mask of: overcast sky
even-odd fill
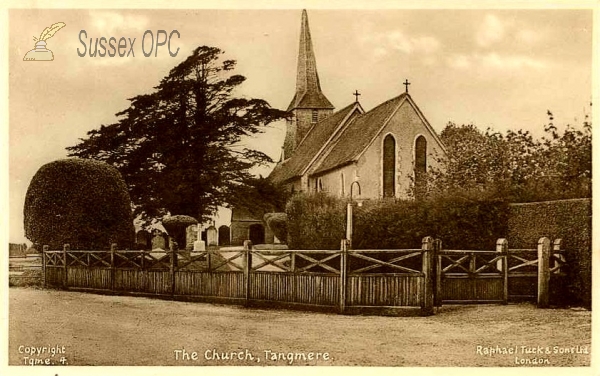
[[[526,129],[540,136],[547,121],[546,110],[555,114],[555,124],[580,123],[589,109],[592,92],[592,11],[584,10],[326,10],[307,9],[322,89],[336,108],[340,109],[354,100],[353,92],[358,89],[363,107],[367,110],[403,92],[405,78],[411,82],[409,92],[435,130],[440,132],[448,122],[473,123],[482,129],[490,127],[496,130]],[[24,242],[22,211],[27,186],[34,174],[44,164],[66,156],[66,147],[73,145],[90,130],[116,121],[114,114],[128,107],[127,98],[152,91],[169,70],[188,56],[195,47],[202,45],[216,46],[224,50],[228,58],[238,60],[237,72],[247,77],[237,95],[262,98],[275,107],[285,109],[294,93],[301,10],[22,10],[9,10],[8,40],[9,98],[9,214],[11,242]],[[78,57],[77,50],[84,50],[78,35],[84,29],[88,38],[137,38],[134,47],[135,57]],[[172,40],[171,50],[180,49],[177,57],[170,57],[166,47],[161,47],[157,57],[143,57],[141,44],[144,31],[160,29],[179,32],[181,38]],[[23,57],[34,45],[33,36],[38,36],[45,27],[60,21],[67,25],[46,42],[56,58],[51,62],[24,62]],[[253,142],[277,160],[284,137],[284,127],[279,124]]]

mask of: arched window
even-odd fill
[[[427,142],[424,136],[421,135],[416,139],[415,144],[415,165],[414,170],[416,195],[418,197],[422,194],[425,187],[426,182],[425,178],[427,170]]]
[[[383,147],[383,197],[395,197],[396,173],[396,143],[394,137],[391,135],[387,135],[384,140]]]
[[[318,192],[322,192],[323,190],[323,186],[322,179],[320,177],[315,180],[315,191]]]
[[[312,116],[311,121],[312,123],[316,123],[318,120],[318,110],[312,110]]]

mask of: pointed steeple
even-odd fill
[[[300,40],[297,70],[296,93],[288,108],[288,111],[298,108],[309,109],[333,109],[334,107],[322,92],[317,71],[316,63],[308,21],[307,11],[303,9],[302,14]]]

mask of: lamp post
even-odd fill
[[[353,181],[350,187],[350,200],[347,205],[347,217],[346,234],[346,238],[348,241],[348,248],[350,249],[352,248],[353,226],[353,202],[356,201],[358,206],[362,206],[362,202],[365,200],[361,198],[361,189],[360,185],[358,181]],[[357,193],[357,197],[354,196],[356,188]]]

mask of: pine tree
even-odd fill
[[[285,117],[287,113],[273,108],[264,100],[235,97],[234,90],[245,81],[245,77],[233,73],[235,61],[222,58],[223,53],[219,48],[202,46],[197,48],[186,60],[173,68],[152,93],[131,98],[129,108],[117,114],[119,122],[90,131],[77,145],[67,148],[70,156],[102,160],[116,167],[125,179],[137,214],[148,220],[159,217],[167,213],[193,216],[200,221],[206,220],[220,206],[234,200],[236,195],[255,180],[249,170],[256,165],[272,161],[266,154],[239,146],[244,137],[261,133],[266,125]]]

